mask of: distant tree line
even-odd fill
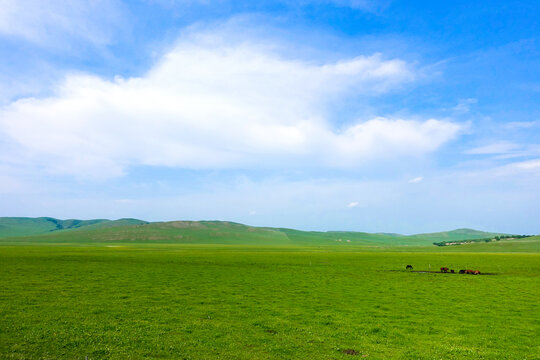
[[[488,242],[499,241],[502,239],[517,239],[529,237],[534,235],[497,235],[497,236],[486,238],[473,239],[459,240],[453,240],[437,242],[433,242],[434,245],[439,246],[445,246],[458,245],[474,243],[481,242]]]

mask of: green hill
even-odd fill
[[[92,229],[106,228],[130,225],[142,224],[147,222],[135,219],[126,219],[112,220],[102,219],[84,220],[72,219],[62,220],[49,217],[30,218],[22,217],[0,217],[0,238],[23,236],[42,234],[59,231],[81,229],[81,228]]]
[[[4,217],[0,219],[0,238],[6,237],[30,235],[46,233],[57,229],[57,224],[47,219],[49,218],[34,218],[12,217]]]
[[[406,245],[410,246],[429,245],[433,242],[428,238],[417,238],[413,236],[407,236],[394,234],[374,233],[359,232],[337,231],[320,232],[310,231],[302,231],[291,229],[286,229],[280,228],[278,230],[284,233],[296,244],[302,245],[315,244],[319,245],[326,244],[346,244],[368,246],[387,246]]]
[[[428,239],[432,242],[445,241],[455,241],[462,240],[479,239],[497,236],[498,235],[509,235],[502,233],[496,233],[480,231],[472,229],[463,228],[450,231],[431,233],[426,233],[413,235],[409,236],[411,238]]]
[[[420,234],[407,236],[393,233],[373,233],[342,231],[306,231],[284,228],[255,227],[227,221],[179,221],[150,223],[135,219],[121,219],[112,221],[104,219],[86,220],[44,218],[0,218],[0,237],[6,242],[81,243],[162,243],[195,244],[250,245],[307,246],[333,245],[338,246],[356,246],[381,247],[404,246],[432,246],[433,242],[456,240],[479,239],[503,234],[485,232],[469,229],[460,229],[444,232]]]
[[[107,223],[85,226],[72,231],[55,231],[39,234],[4,239],[7,240],[37,242],[64,243],[160,243],[195,244],[248,245],[310,246],[330,245],[343,246],[351,245],[384,247],[400,245],[419,246],[431,245],[432,240],[428,238],[419,238],[357,232],[328,232],[302,231],[293,229],[279,228],[254,227],[231,222],[217,221],[174,221],[139,224],[113,227],[107,227]]]
[[[286,245],[291,244],[291,240],[282,232],[272,229],[252,227],[231,222],[215,221],[173,221],[167,222],[144,223],[120,226],[107,226],[108,224],[102,224],[97,227],[89,226],[73,231],[57,231],[34,235],[5,238],[7,240],[39,242],[72,243],[100,243],[107,242],[118,243],[133,242],[203,244],[227,244],[244,245],[257,244]]]
[[[534,236],[530,237],[527,237],[515,239],[502,239],[499,241],[492,241],[487,243],[482,241],[480,242],[463,245],[453,246],[446,246],[440,247],[438,248],[445,252],[461,252],[465,251],[470,252],[511,252],[522,253],[526,252],[535,253],[540,253],[540,236]]]
[[[90,220],[82,223],[72,220],[59,220],[47,218],[39,218],[16,222],[12,227],[12,231],[5,231],[0,237],[10,240],[20,241],[85,243],[98,242],[147,242],[201,244],[269,245],[335,245],[344,244],[375,246],[404,245],[425,245],[431,243],[426,239],[418,239],[381,234],[374,234],[359,232],[326,232],[304,231],[281,228],[254,227],[232,222],[220,221],[180,221],[147,223],[136,220],[123,219],[114,221],[104,220]]]

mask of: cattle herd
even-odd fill
[[[480,271],[478,270],[474,270],[466,269],[464,270],[459,270],[459,274],[466,274],[479,275],[480,273]],[[440,270],[441,273],[455,273],[455,270],[451,269],[450,269],[447,267],[441,267]],[[407,265],[406,268],[406,270],[413,270],[413,266],[411,265]]]

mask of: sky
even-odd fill
[[[540,4],[536,1],[488,1],[296,0],[259,1],[199,0],[71,0],[0,0],[0,216],[45,216],[83,219],[132,217],[150,221],[187,220],[225,220],[260,226],[287,227],[310,230],[348,230],[407,234],[465,228],[524,234],[540,234]]]

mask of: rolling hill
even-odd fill
[[[450,231],[442,232],[430,233],[426,233],[413,235],[410,237],[431,239],[434,241],[455,241],[464,240],[479,239],[497,236],[498,235],[508,235],[501,233],[496,233],[480,231],[472,229],[463,228]]]
[[[284,228],[256,227],[225,221],[193,221],[147,222],[135,219],[106,220],[108,219],[80,220],[73,219],[61,220],[47,217],[35,218],[0,218],[0,237],[3,241],[58,243],[114,243],[137,242],[195,244],[263,245],[317,246],[322,245],[352,245],[386,247],[391,246],[431,246],[432,242],[483,238],[503,234],[486,232],[470,229],[460,229],[444,232],[420,234],[409,236],[391,233],[375,233],[340,231],[306,231]]]
[[[500,252],[513,253],[540,253],[540,236],[532,236],[516,239],[502,239],[499,241],[492,241],[488,243],[483,242],[472,243],[464,245],[454,246],[447,246],[441,247],[441,250],[445,252],[461,252],[465,251],[472,252],[483,252],[496,253]]]
[[[53,232],[86,228],[87,229],[94,229],[143,224],[147,222],[135,219],[126,219],[112,220],[102,219],[82,220],[74,219],[62,220],[49,217],[30,218],[24,217],[0,217],[0,238],[45,234]]]

